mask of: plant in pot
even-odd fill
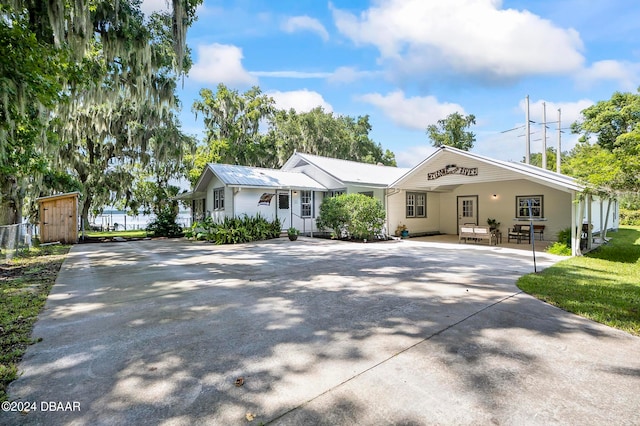
[[[402,224],[399,224],[396,230],[395,235],[403,238],[407,238],[409,234],[409,232],[406,225]]]
[[[298,229],[294,227],[290,227],[287,231],[287,234],[290,241],[294,241],[297,240],[299,234],[299,230]]]
[[[498,230],[499,226],[500,226],[500,222],[493,218],[488,218],[487,221],[488,226],[489,224],[490,230]]]

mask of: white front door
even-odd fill
[[[478,225],[478,196],[460,196],[456,199],[458,199],[457,213],[458,213],[458,233],[461,225],[470,224]]]

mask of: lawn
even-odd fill
[[[53,245],[37,248],[32,248],[29,252],[20,254],[7,262],[0,264],[0,402],[7,399],[6,386],[17,377],[18,371],[17,366],[28,345],[34,343],[31,336],[31,331],[39,313],[43,307],[65,257],[71,247],[60,245]]]
[[[111,238],[115,237],[130,238],[143,238],[147,237],[147,232],[143,229],[138,230],[132,230],[110,231],[87,231],[86,233],[87,237],[98,238]]]
[[[554,265],[537,274],[531,274],[521,277],[516,284],[520,289],[546,302],[565,310],[621,330],[640,336],[640,227],[627,227],[608,234],[609,243],[581,257],[569,258]]]

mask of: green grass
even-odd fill
[[[560,262],[538,274],[531,274],[521,277],[516,284],[520,289],[542,300],[565,310],[621,330],[640,336],[640,227],[625,226],[607,236],[612,239],[609,243],[581,257],[574,257]]]
[[[148,236],[146,230],[123,230],[121,231],[87,231],[86,234],[88,237],[107,238],[117,237],[115,236],[126,238],[143,238]]]
[[[34,247],[30,251],[17,255],[11,260],[0,264],[0,402],[7,399],[6,388],[10,382],[17,378],[18,372],[17,366],[27,347],[34,342],[31,336],[31,332],[38,315],[43,307],[65,257],[69,250],[69,246],[53,245],[38,248]]]

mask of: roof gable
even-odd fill
[[[345,184],[353,184],[367,186],[376,186],[385,187],[399,178],[410,170],[409,168],[402,168],[331,158],[295,152],[281,169],[289,171],[302,166],[311,166],[324,173],[332,178]]]
[[[574,178],[527,164],[503,161],[494,159],[447,146],[442,146],[401,178],[393,182],[389,187],[404,188],[418,188],[431,191],[448,191],[462,184],[503,181],[518,179],[525,179],[530,180],[565,191],[579,191],[583,189]]]

